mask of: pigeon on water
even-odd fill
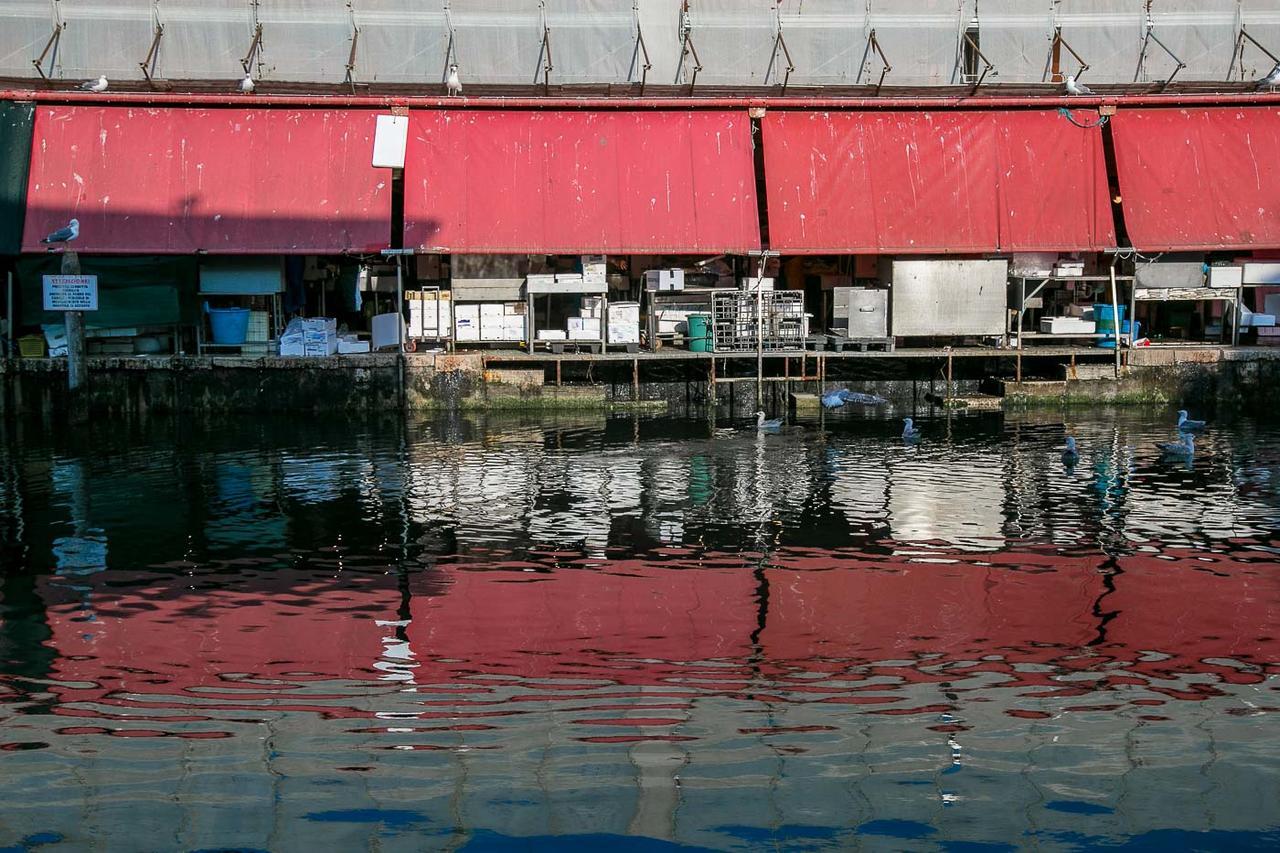
[[[447,91],[449,96],[456,96],[462,94],[462,86],[458,72],[458,67],[455,63],[449,66],[449,73],[446,82]]]
[[[778,431],[782,425],[782,419],[776,419],[766,420],[764,411],[757,411],[756,416],[756,424],[757,430],[764,431]]]
[[[53,232],[40,241],[44,244],[67,243],[78,238],[79,234],[79,220],[72,218],[68,225]]]
[[[1190,433],[1183,433],[1179,442],[1157,443],[1157,447],[1166,457],[1189,458],[1194,454],[1194,435]]]
[[[1090,95],[1094,94],[1092,90],[1083,84],[1078,82],[1074,76],[1068,75],[1065,80],[1065,88],[1068,95]]]
[[[80,89],[97,93],[103,92],[107,90],[109,86],[109,82],[106,76],[101,76],[95,80],[90,80],[86,81],[80,85]]]
[[[1259,80],[1256,88],[1259,90],[1280,87],[1280,61],[1275,66],[1267,76]]]
[[[829,392],[821,397],[822,407],[830,409],[839,408],[850,402],[866,405],[880,405],[887,404],[887,400],[877,395],[851,391],[847,389],[840,389]]]
[[[240,82],[239,87],[240,92],[247,94],[253,93],[256,87],[256,83],[255,82],[250,74],[246,74]]]
[[[918,440],[921,436],[921,431],[913,426],[913,418],[904,418],[903,422],[904,424],[902,435],[903,441],[911,441]]]
[[[1177,428],[1182,432],[1197,430],[1202,430],[1206,425],[1205,421],[1190,419],[1187,410],[1179,410]]]
[[[1062,462],[1067,465],[1073,465],[1079,460],[1079,455],[1075,438],[1069,435],[1066,439],[1066,448],[1062,454]]]

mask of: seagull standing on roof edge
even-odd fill
[[[1275,66],[1267,76],[1259,80],[1256,88],[1260,90],[1269,88],[1273,89],[1280,86],[1280,62],[1277,62]]]
[[[78,238],[79,234],[79,224],[78,219],[72,218],[68,225],[53,232],[41,240],[42,244],[68,243]]]
[[[90,80],[86,81],[80,85],[80,89],[97,93],[103,92],[107,90],[109,86],[109,82],[106,76],[103,75],[95,80]]]
[[[1092,90],[1083,84],[1078,82],[1074,75],[1068,75],[1065,80],[1065,88],[1068,95],[1090,95],[1094,94]]]
[[[256,87],[256,83],[255,82],[250,74],[246,74],[240,82],[239,87],[240,92],[247,94],[253,93]]]
[[[447,91],[449,96],[456,96],[462,94],[462,86],[458,72],[458,66],[455,64],[451,64],[446,82]]]

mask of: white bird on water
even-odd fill
[[[758,430],[765,431],[778,431],[782,425],[782,419],[776,419],[766,420],[764,412],[758,410],[756,414],[757,421],[756,424]]]
[[[253,93],[256,87],[256,83],[255,82],[250,74],[246,74],[240,82],[239,87],[240,93],[249,94]]]
[[[458,67],[455,63],[449,66],[449,71],[446,83],[447,92],[449,96],[456,96],[462,94],[462,86],[458,72]]]
[[[1068,75],[1065,80],[1065,88],[1068,95],[1090,95],[1094,94],[1092,90],[1083,84],[1078,82],[1073,75]]]
[[[1173,442],[1157,443],[1157,446],[1165,456],[1181,458],[1191,458],[1194,454],[1194,435],[1191,433],[1183,433],[1179,442]]]
[[[1280,62],[1277,62],[1275,66],[1268,75],[1258,81],[1257,88],[1259,90],[1271,88],[1272,89],[1280,87]]]
[[[72,218],[68,225],[53,232],[41,240],[43,244],[66,243],[70,242],[78,238],[79,234],[79,224],[78,219]]]
[[[921,436],[921,431],[913,425],[914,423],[912,418],[904,418],[903,422],[904,424],[902,435],[903,441],[911,441],[918,440]]]
[[[1204,429],[1206,423],[1202,420],[1189,419],[1188,410],[1178,410],[1178,417],[1177,428],[1182,432]]]
[[[96,92],[102,92],[107,90],[109,86],[109,81],[104,74],[95,80],[88,80],[81,84],[80,88],[87,91]]]
[[[1079,460],[1079,454],[1075,438],[1071,436],[1066,436],[1066,447],[1062,454],[1062,462],[1067,465],[1073,465]]]

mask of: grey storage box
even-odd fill
[[[851,338],[883,338],[888,336],[888,290],[845,287],[838,287],[833,290],[834,302],[833,329]]]

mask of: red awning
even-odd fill
[[[42,251],[39,239],[73,218],[80,219],[79,249],[99,253],[329,253],[377,250],[389,245],[391,188],[389,172],[370,167],[375,111],[264,109],[161,109],[43,105],[36,112],[24,250]]]
[[[1280,109],[1269,107],[1189,109],[1121,109],[1113,119],[1116,160],[1126,226],[1132,245],[1143,251],[1280,249]]]
[[[1101,134],[1096,111],[1077,110],[1069,116],[1055,111],[880,112],[769,112],[763,122],[770,248],[786,253],[972,253],[1002,251],[1095,251],[1115,244]]]
[[[633,254],[746,252],[760,247],[750,123],[746,112],[444,111],[412,112],[406,172],[405,207],[406,245],[432,251],[463,253]]]

